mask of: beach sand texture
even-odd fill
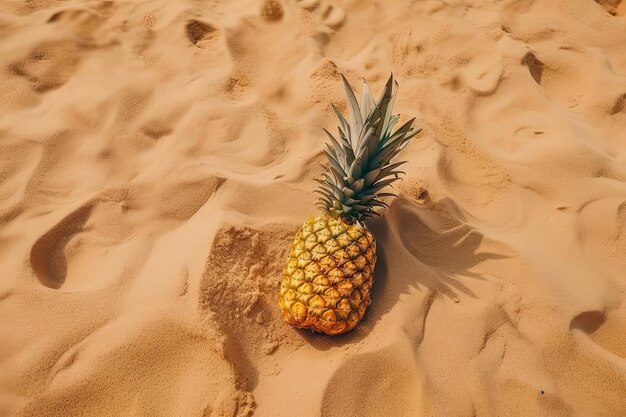
[[[297,0],[107,1],[3,0],[0,7],[0,416],[196,416],[201,417],[286,416],[557,416],[561,417],[626,416],[626,1],[601,0],[427,0],[421,1]],[[331,102],[346,110],[340,71],[359,92],[365,78],[377,97],[391,71],[401,84],[395,106],[403,121],[415,115],[422,131],[402,153],[406,175],[384,217],[369,224],[379,243],[373,302],[363,322],[350,334],[333,338],[291,328],[282,321],[276,304],[280,276],[293,235],[308,216],[316,215],[314,190],[324,162],[322,128],[336,129]]]

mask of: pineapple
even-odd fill
[[[297,233],[289,252],[287,265],[284,269],[278,303],[284,320],[291,325],[331,335],[341,334],[351,330],[361,321],[370,302],[376,259],[376,241],[364,223],[378,215],[376,208],[388,206],[380,199],[395,194],[380,192],[399,178],[401,162],[392,163],[393,159],[419,131],[412,128],[414,118],[392,132],[399,116],[391,113],[398,85],[391,75],[380,98],[375,103],[368,86],[364,83],[360,106],[346,78],[341,75],[348,99],[350,122],[346,120],[337,107],[332,106],[339,120],[338,137],[323,129],[330,140],[325,151],[329,164],[328,171],[318,180],[320,197],[318,206],[324,214],[308,219]]]

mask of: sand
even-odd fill
[[[626,416],[626,0],[397,1],[318,0],[146,1],[4,0],[0,7],[0,416],[468,416]],[[384,217],[369,224],[377,238],[379,259],[372,303],[363,323],[348,335],[333,338],[291,328],[281,321],[276,302],[281,272],[292,237],[305,218],[315,214],[313,192],[324,161],[322,128],[334,129],[336,122],[330,103],[346,108],[339,72],[358,90],[366,78],[376,96],[392,71],[401,86],[395,108],[403,121],[414,115],[423,130],[404,151],[406,175]]]

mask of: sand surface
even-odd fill
[[[76,1],[4,0],[0,2],[0,416],[269,416],[626,416],[626,0],[393,1],[331,0]],[[402,153],[407,174],[385,216],[369,225],[377,237],[379,260],[371,306],[363,323],[351,334],[333,338],[296,330],[282,323],[276,304],[281,272],[292,237],[307,216],[315,215],[313,190],[324,163],[322,126],[333,130],[336,124],[330,101],[346,109],[339,71],[359,90],[364,77],[377,95],[392,70],[400,85],[395,110],[424,129]]]

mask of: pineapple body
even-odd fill
[[[391,74],[379,99],[375,101],[368,86],[364,82],[360,104],[346,78],[340,75],[346,91],[349,110],[349,121],[335,105],[332,105],[339,122],[337,136],[324,129],[329,140],[324,151],[329,164],[316,182],[320,185],[314,192],[319,194],[317,206],[324,213],[321,217],[309,218],[298,232],[291,247],[287,265],[283,272],[278,302],[282,315],[286,322],[294,326],[332,335],[344,333],[353,329],[363,318],[367,307],[371,301],[371,290],[376,259],[376,244],[373,236],[363,223],[381,214],[379,208],[388,206],[384,199],[396,195],[386,191],[404,172],[399,169],[406,161],[394,162],[394,159],[420,130],[412,127],[415,117],[393,130],[400,116],[392,114],[398,84]]]
[[[361,223],[350,224],[327,215],[308,219],[297,233],[289,252],[288,261],[283,273],[278,303],[284,320],[295,327],[308,329],[330,335],[340,334],[352,330],[363,318],[367,307],[371,301],[371,290],[376,259],[376,244],[372,233]]]

